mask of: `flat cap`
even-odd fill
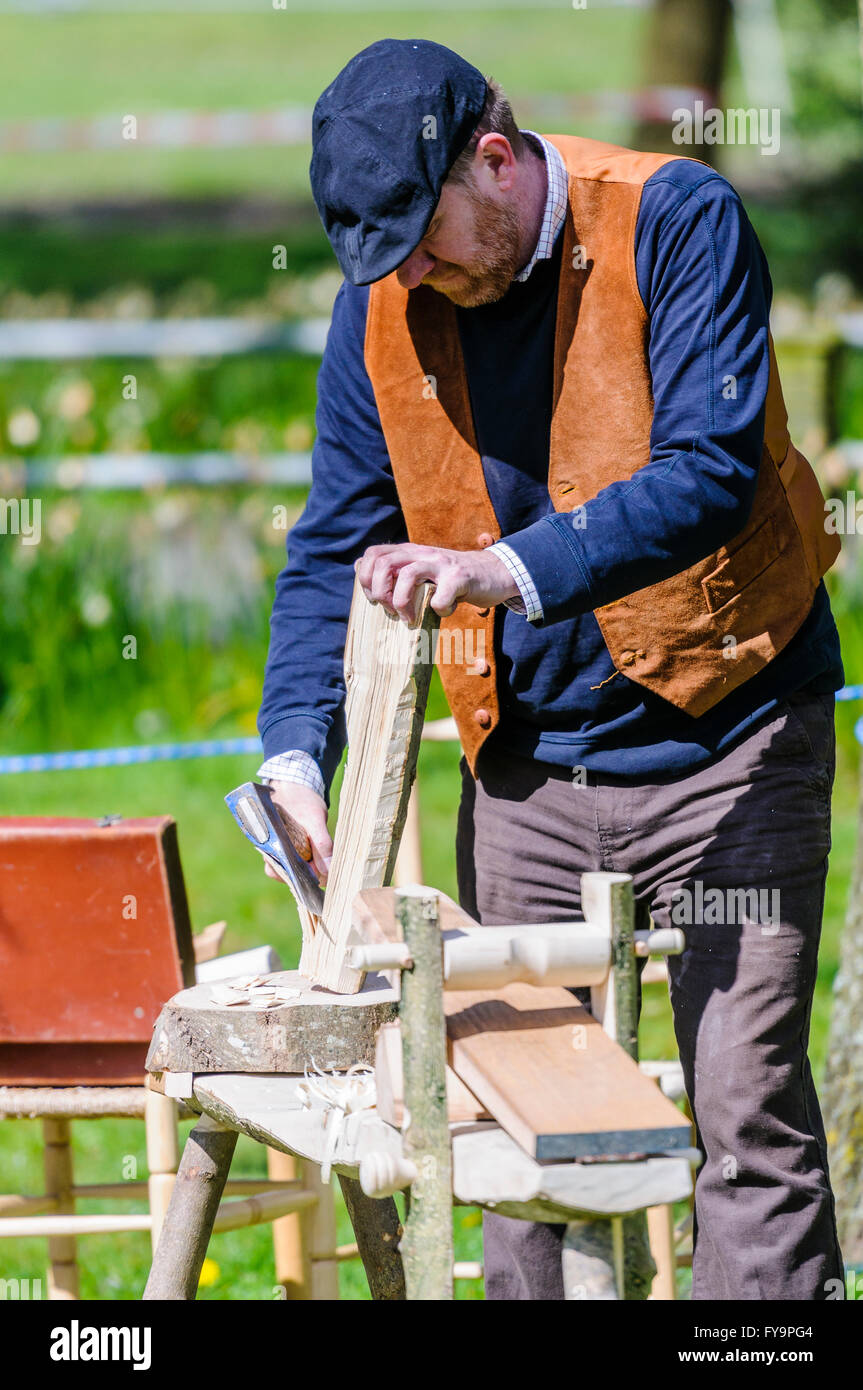
[[[346,279],[357,286],[371,283],[390,273],[412,253],[425,235],[448,173],[475,130],[486,102],[487,83],[481,72],[448,48],[430,41],[383,39],[353,57],[316,102],[313,119],[313,154],[310,169],[312,192],[325,229]]]

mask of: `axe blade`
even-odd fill
[[[274,803],[269,789],[261,784],[247,782],[229,793],[225,798],[225,802],[243,832],[256,849],[269,860],[299,901],[311,912],[319,916],[323,913],[324,893],[308,864],[295,847],[278,807]]]

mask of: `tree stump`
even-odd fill
[[[368,974],[360,993],[339,996],[312,984],[296,971],[284,971],[267,977],[281,986],[299,989],[299,996],[280,1006],[265,1010],[254,1010],[244,1005],[226,1006],[213,1001],[213,984],[204,983],[178,993],[161,1009],[147,1061],[147,1070],[194,1073],[221,1072],[302,1073],[311,1062],[324,1069],[346,1070],[355,1063],[374,1063],[377,1032],[381,1025],[397,1017],[397,994],[381,976]],[[218,981],[222,988],[231,981]]]

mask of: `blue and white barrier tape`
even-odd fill
[[[156,762],[229,755],[261,757],[261,743],[257,737],[249,737],[195,742],[55,753],[0,757],[0,773],[21,773],[120,766]]]
[[[846,702],[863,699],[863,685],[850,685],[845,687],[836,693],[836,698],[837,702]],[[863,716],[855,724],[854,732],[858,743],[863,747]]]
[[[220,756],[239,756],[260,757],[262,753],[260,740],[256,737],[248,737],[173,744],[136,746],[121,748],[0,757],[0,774],[16,774],[54,770],[88,769]],[[863,685],[845,686],[835,698],[842,702],[863,699]],[[855,734],[859,743],[863,744],[863,717],[855,724]]]

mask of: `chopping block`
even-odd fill
[[[377,973],[367,973],[360,992],[343,996],[314,984],[295,970],[266,975],[266,983],[273,986],[277,997],[269,1007],[251,1007],[241,1000],[242,990],[237,990],[238,1002],[233,1005],[224,1002],[232,981],[198,984],[173,996],[158,1015],[147,1060],[147,1070],[152,1073],[302,1073],[307,1065],[329,1070],[346,1070],[356,1063],[373,1063],[378,1029],[397,1018],[398,992],[389,981]]]

